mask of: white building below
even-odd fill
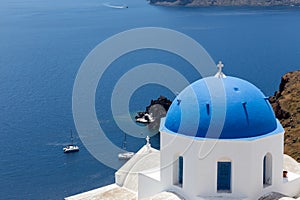
[[[220,199],[255,200],[268,193],[277,192],[292,197],[300,194],[300,165],[293,159],[283,154],[283,148],[284,130],[279,122],[275,117],[272,108],[267,99],[260,90],[250,83],[246,81],[219,73],[214,77],[209,77],[196,81],[181,92],[173,102],[167,114],[166,118],[162,119],[160,131],[161,137],[160,152],[146,145],[122,167],[115,174],[116,183],[112,185],[90,192],[90,196],[82,194],[67,198],[67,200],[82,199],[138,199],[153,200],[166,199],[207,200]],[[283,177],[283,170],[288,170],[287,177]]]

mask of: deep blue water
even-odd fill
[[[0,144],[0,199],[58,199],[114,182],[114,170],[102,164],[90,155],[76,135],[76,141],[81,149],[79,153],[66,155],[62,153],[62,148],[69,140],[69,129],[75,130],[72,113],[72,91],[76,73],[87,54],[100,42],[117,33],[133,28],[149,26],[170,28],[186,34],[202,44],[215,61],[222,59],[226,65],[225,74],[243,78],[255,84],[267,95],[272,95],[279,85],[280,77],[286,72],[300,69],[300,8],[171,8],[151,6],[144,0],[115,1],[93,0],[1,0],[0,13]],[[121,147],[123,134],[113,121],[110,109],[110,95],[115,81],[132,66],[152,62],[162,63],[178,68],[189,65],[185,60],[162,51],[144,50],[125,55],[111,65],[101,80],[102,87],[97,91],[96,108],[99,120],[113,142]],[[171,98],[175,97],[171,92],[156,85],[148,85],[135,92],[132,98],[130,108],[133,113],[144,108],[150,100],[163,94]],[[129,150],[136,150],[144,144],[144,140],[128,137],[128,146]],[[127,4],[129,9],[115,9],[104,6],[107,2],[117,4]],[[191,82],[200,78],[194,71],[183,71]],[[157,138],[153,138],[153,145],[157,145]]]

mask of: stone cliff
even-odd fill
[[[279,90],[275,92],[274,96],[270,96],[269,100],[274,110],[276,116],[280,121],[285,130],[285,136],[284,147],[285,153],[291,156],[300,163],[300,70],[294,72],[290,72],[286,74],[281,78],[281,82],[279,88]]]

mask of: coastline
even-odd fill
[[[206,1],[198,0],[149,0],[149,4],[159,6],[180,7],[255,7],[259,8],[280,7],[300,7],[300,0],[290,1],[292,0],[282,1],[276,1],[272,0],[267,2],[268,1],[261,1],[257,0],[253,1],[245,1],[241,0],[233,1],[211,0],[204,0]]]

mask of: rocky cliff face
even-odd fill
[[[274,110],[276,117],[279,119],[285,130],[285,136],[284,147],[285,153],[291,156],[299,162],[300,162],[300,70],[294,72],[290,72],[286,74],[281,78],[281,82],[279,88],[279,90],[275,92],[274,96],[270,96],[269,100]]]
[[[152,4],[160,5],[175,6],[188,6],[192,7],[201,6],[296,6],[300,5],[300,0],[150,0],[151,5]]]

